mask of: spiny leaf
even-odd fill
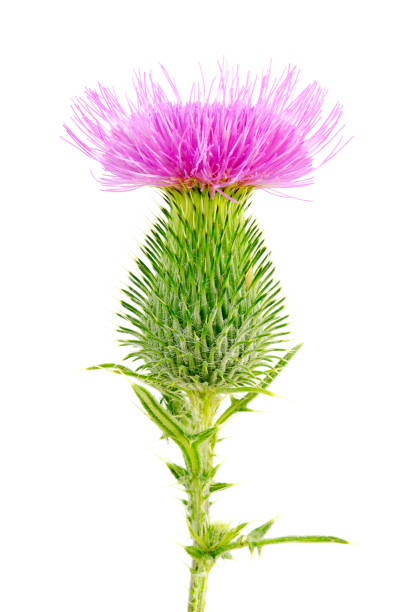
[[[262,383],[262,386],[266,387],[276,378],[283,369],[296,354],[300,349],[304,345],[301,343],[291,349],[283,356],[269,373],[265,377]]]
[[[209,471],[203,474],[203,481],[206,482],[211,481],[214,477],[220,467],[220,464],[216,464],[218,465],[213,466]]]
[[[216,393],[226,394],[233,395],[233,394],[248,393],[256,395],[259,394],[264,394],[273,397],[276,395],[262,387],[250,387],[246,386],[244,387],[229,388],[227,387],[221,387],[216,390]]]
[[[214,483],[210,484],[209,489],[210,493],[211,493],[223,490],[230,487],[234,486],[234,483],[230,483],[216,482],[218,483]]]
[[[249,412],[252,410],[247,407],[250,402],[257,396],[260,391],[257,390],[253,392],[249,392],[242,398],[232,398],[230,407],[217,419],[216,424],[217,427],[224,423],[234,414],[238,412]],[[276,366],[269,371],[265,376],[261,384],[262,389],[265,389],[277,376],[303,345],[304,344],[298,344],[287,352],[278,362]]]
[[[337,537],[331,536],[288,536],[284,537],[270,539],[265,539],[258,543],[258,547],[260,544],[261,546],[273,544],[286,543],[330,543],[349,544],[349,542],[343,539]]]
[[[107,369],[116,373],[122,373],[129,376],[136,377],[136,375],[133,371],[126,367],[120,364],[112,363],[103,363],[95,366],[91,366],[85,369],[88,370],[92,370]]]
[[[256,542],[264,538],[264,537],[274,523],[275,522],[275,518],[274,518],[269,521],[265,523],[257,528],[253,530],[247,535],[247,539],[252,542]]]
[[[217,427],[212,427],[197,433],[189,435],[190,441],[196,446],[200,445],[201,443],[215,435],[217,431]]]
[[[167,462],[166,464],[169,469],[174,477],[181,483],[184,484],[186,481],[188,477],[188,473],[186,469],[178,465],[173,463]]]
[[[246,523],[242,523],[237,525],[236,527],[231,529],[230,532],[230,533],[233,539],[234,538],[238,535],[239,535],[242,530],[248,525],[247,521]]]
[[[208,557],[208,552],[201,549],[201,548],[194,546],[185,546],[185,549],[188,554],[193,558],[199,560]]]
[[[218,427],[225,422],[234,414],[240,412],[252,412],[252,409],[247,408],[247,404],[252,400],[246,396],[240,399],[232,398],[230,406],[219,417],[216,422],[216,426]],[[255,397],[256,395],[252,396]]]
[[[197,453],[191,446],[188,436],[174,417],[143,387],[132,383],[132,387],[139,400],[149,416],[162,430],[165,434],[176,442],[182,451],[187,464],[194,473],[199,473],[199,457]]]
[[[132,384],[132,388],[148,414],[162,429],[167,436],[187,444],[187,435],[183,430],[175,418],[170,415],[152,395],[150,392],[140,385]]]
[[[284,543],[330,543],[349,544],[349,542],[343,539],[332,536],[287,536],[283,537],[279,537],[271,539],[267,538],[259,540],[256,543],[248,540],[247,538],[243,537],[223,548],[222,553],[237,549],[241,549],[247,547],[249,548],[251,552],[257,547],[258,551],[264,546]]]
[[[172,395],[172,391],[168,386],[166,389],[155,380],[148,376],[139,373],[134,371],[127,367],[121,364],[113,363],[103,363],[95,366],[91,366],[86,368],[87,371],[102,370],[106,370],[129,377],[134,378],[145,383],[161,392],[166,392],[170,396]],[[174,389],[174,393],[177,393],[177,389]]]

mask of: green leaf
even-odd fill
[[[278,538],[262,540],[258,545],[264,545],[284,543],[291,543],[289,542],[298,543],[332,543],[349,544],[349,542],[343,539],[332,536],[287,536]]]
[[[95,366],[91,366],[86,368],[87,371],[102,370],[107,370],[117,374],[121,374],[125,376],[131,377],[143,382],[163,393],[172,394],[172,391],[163,387],[149,376],[145,376],[136,372],[125,366],[121,364],[113,363],[103,363]]]
[[[189,437],[190,441],[196,446],[200,445],[201,443],[210,438],[217,432],[217,428],[216,427],[212,427],[207,429],[200,432],[194,434],[190,434]]]
[[[220,387],[222,388],[217,388],[216,393],[219,394],[225,394],[230,395],[242,393],[248,393],[256,395],[260,394],[264,394],[275,398],[275,394],[262,387],[254,387],[244,386],[242,387],[230,388],[226,387],[226,388]]]
[[[278,362],[265,377],[262,383],[262,387],[267,387],[279,374],[289,362],[293,358],[303,345],[303,343],[300,343],[288,351]]]
[[[200,462],[197,451],[191,445],[188,436],[178,422],[153,396],[150,392],[140,385],[132,384],[132,387],[139,400],[147,413],[154,422],[161,428],[165,435],[173,439],[182,451],[188,466],[194,473],[198,473]]]
[[[132,388],[148,414],[155,423],[162,429],[166,436],[173,438],[171,439],[182,441],[183,443],[187,443],[187,438],[186,434],[175,418],[168,413],[163,407],[154,397],[149,391],[140,385],[132,384]]]
[[[186,481],[188,477],[188,473],[186,469],[178,465],[173,463],[167,462],[166,464],[169,469],[174,477],[183,485]]]
[[[137,376],[135,372],[123,365],[114,363],[105,363],[85,368],[89,371],[93,370],[106,369],[115,373],[119,373],[133,377],[140,378],[144,378]]]
[[[239,535],[242,530],[248,525],[247,521],[246,523],[242,523],[231,529],[230,532],[232,539]]]
[[[231,400],[231,404],[227,410],[217,419],[216,424],[217,427],[226,422],[233,414],[240,412],[251,412],[247,405],[260,393],[271,394],[264,389],[277,377],[277,376],[304,344],[298,344],[287,352],[278,362],[275,367],[270,370],[265,376],[261,384],[262,392],[258,388],[254,388],[253,391],[249,392],[242,398],[234,398]]]
[[[230,483],[216,482],[218,483],[214,483],[210,484],[209,489],[210,493],[211,493],[223,490],[230,487],[234,486],[234,483]]]
[[[262,540],[269,530],[274,523],[275,522],[275,518],[274,518],[259,527],[253,530],[247,535],[247,539],[252,542],[257,542],[260,540]]]
[[[218,464],[214,466],[205,474],[206,479],[211,480],[212,480],[220,467],[220,464]]]
[[[221,554],[221,558],[227,560],[233,560],[233,556],[228,552]]]
[[[186,546],[185,549],[186,551],[192,558],[200,560],[204,558],[208,557],[208,553],[200,548],[195,546]]]
[[[216,422],[216,427],[218,427],[222,424],[226,422],[233,414],[240,412],[253,412],[251,408],[246,407],[250,400],[246,395],[245,397],[240,399],[232,398],[230,406],[220,415]],[[252,396],[255,397],[256,395]]]
[[[279,537],[270,539],[268,538],[261,539],[255,542],[244,537],[239,539],[224,547],[220,553],[224,553],[229,551],[248,547],[251,552],[256,548],[259,550],[264,546],[284,543],[330,543],[349,544],[349,542],[343,539],[332,536],[286,536],[284,537]]]

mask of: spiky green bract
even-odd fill
[[[274,280],[274,268],[258,227],[247,213],[251,190],[239,188],[228,190],[229,201],[225,196],[195,189],[183,191],[172,189],[164,192],[165,205],[160,218],[147,237],[142,258],[137,260],[137,270],[130,273],[130,285],[125,291],[122,316],[127,323],[120,327],[124,344],[132,348],[127,358],[137,361],[136,370],[148,377],[157,385],[176,390],[204,392],[209,389],[220,391],[258,386],[262,374],[275,364],[280,344],[285,336],[286,316],[282,314],[284,300],[280,295],[279,283]]]

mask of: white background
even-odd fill
[[[10,2],[2,15],[1,207],[1,364],[0,497],[0,609],[4,612],[177,612],[185,609],[188,583],[187,557],[180,545],[188,541],[179,494],[160,458],[175,456],[141,412],[124,380],[109,374],[84,372],[86,365],[122,358],[115,336],[115,310],[131,259],[157,210],[158,194],[149,189],[123,194],[103,193],[91,175],[91,162],[60,139],[72,96],[99,81],[126,92],[135,68],[156,70],[160,60],[184,87],[198,75],[198,62],[213,73],[219,58],[258,71],[272,58],[278,72],[288,61],[300,67],[305,81],[317,79],[344,105],[347,133],[355,138],[339,156],[318,173],[316,185],[302,193],[314,203],[277,198],[258,192],[254,209],[271,248],[285,292],[295,340],[303,340],[306,346],[277,381],[274,389],[283,399],[257,399],[260,414],[239,416],[225,428],[226,441],[219,447],[223,479],[241,483],[218,497],[214,515],[235,522],[253,520],[254,526],[279,513],[274,535],[325,533],[348,538],[354,545],[284,545],[265,550],[261,561],[240,550],[234,562],[220,562],[211,575],[207,611],[318,612],[406,611],[408,606],[407,573],[407,303],[406,298],[407,156],[406,27],[402,1],[268,1],[137,2],[73,0],[69,2]]]

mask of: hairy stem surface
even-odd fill
[[[191,573],[189,597],[188,612],[204,612],[205,608],[208,576],[210,569],[205,566],[206,565],[199,561],[193,561],[191,569]]]
[[[213,453],[216,440],[215,436],[202,442],[198,447],[200,462],[199,472],[191,476],[191,484],[188,490],[189,499],[187,509],[187,520],[193,537],[194,545],[200,546],[210,523],[210,503],[209,503],[211,475],[213,467]],[[205,608],[208,576],[214,562],[211,558],[193,559],[191,569],[190,588],[189,595],[188,612],[203,612]],[[200,397],[194,396],[190,398],[192,410],[194,417],[194,434],[200,434],[213,426],[216,409],[219,403],[219,398],[213,396],[205,395]]]

